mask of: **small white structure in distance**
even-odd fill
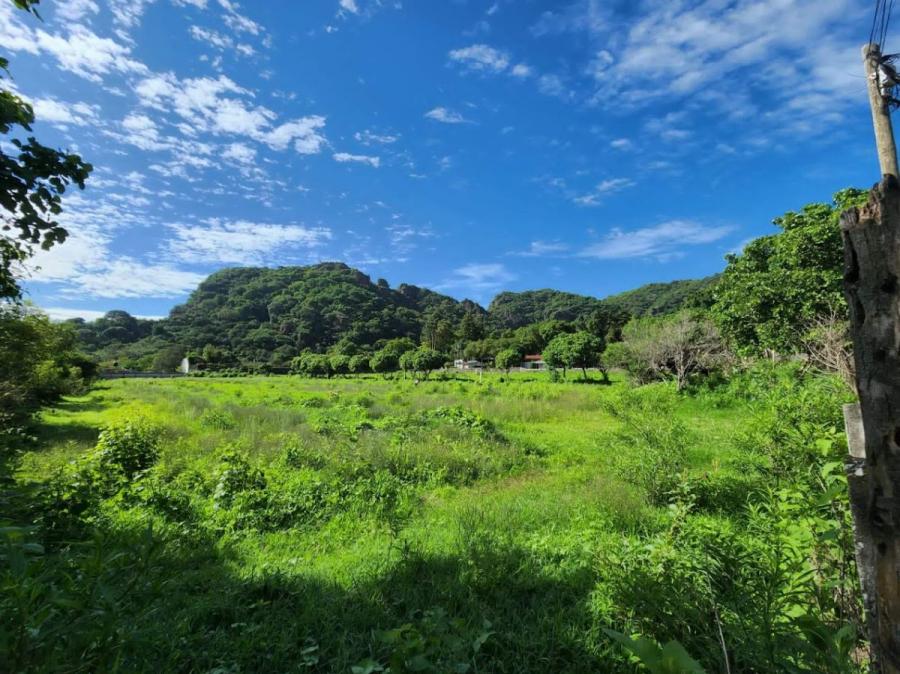
[[[454,362],[454,367],[459,370],[484,369],[484,364],[477,360],[470,360],[456,359]]]

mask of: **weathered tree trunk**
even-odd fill
[[[857,557],[863,565],[861,576],[864,588],[869,577],[874,596],[867,607],[868,631],[875,663],[874,670],[883,674],[900,674],[900,280],[900,184],[894,176],[887,176],[874,188],[866,206],[845,212],[841,219],[845,259],[844,271],[845,293],[850,310],[856,374],[865,439],[865,459],[853,472],[862,472],[851,489],[858,545],[862,546]]]

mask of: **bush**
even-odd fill
[[[227,430],[235,428],[238,424],[232,413],[221,410],[214,410],[208,410],[201,415],[199,419],[200,424],[205,427],[218,430]]]
[[[358,374],[366,373],[371,371],[369,357],[365,355],[355,355],[350,358],[349,365],[349,370],[351,373]]]
[[[686,465],[688,438],[687,427],[673,416],[675,401],[672,392],[660,386],[641,391],[633,390],[623,392],[620,396],[605,403],[603,408],[622,425],[615,433],[622,452],[616,463],[615,469],[619,476],[645,490],[650,501],[656,505],[666,504],[681,482],[680,474]]]
[[[97,462],[100,471],[115,471],[131,481],[138,473],[148,470],[155,463],[159,455],[160,429],[142,420],[127,421],[119,425],[110,426],[101,431],[96,447],[90,457]]]
[[[332,374],[343,375],[350,373],[350,364],[351,360],[348,356],[340,354],[329,356],[329,367]]]
[[[232,446],[228,446],[222,452],[219,463],[220,467],[213,496],[216,507],[223,508],[232,507],[238,497],[247,492],[264,490],[267,483],[263,472],[252,465],[244,453]]]

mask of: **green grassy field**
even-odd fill
[[[717,555],[734,553],[739,537],[754,526],[740,510],[758,479],[748,474],[759,459],[736,439],[757,412],[746,402],[677,395],[664,384],[635,391],[615,376],[612,384],[550,383],[544,374],[423,381],[358,378],[310,380],[293,377],[108,381],[43,413],[38,442],[18,467],[21,481],[44,485],[43,525],[64,545],[88,524],[95,546],[77,571],[92,626],[82,644],[75,636],[39,656],[61,667],[79,652],[86,671],[351,671],[613,672],[634,670],[603,628],[642,630],[659,639],[680,638],[694,652],[718,654],[713,607],[728,618],[727,599],[707,601],[717,580],[691,569],[699,554],[716,561],[715,576],[736,584],[738,573]],[[158,448],[158,455],[109,489],[98,476],[109,456],[93,450],[103,427],[129,428]],[[669,505],[668,493],[677,472],[679,488],[690,490],[689,507]],[[139,553],[115,557],[122,548]]]

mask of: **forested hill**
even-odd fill
[[[667,313],[696,302],[701,293],[706,292],[715,278],[650,285],[603,300],[549,289],[520,292],[503,292],[494,299],[488,311],[470,300],[461,301],[424,288],[403,284],[393,289],[384,279],[375,280],[343,263],[332,262],[302,267],[262,268],[231,268],[214,273],[201,283],[185,303],[174,308],[167,319],[156,321],[139,320],[122,311],[112,311],[94,322],[71,320],[85,349],[105,362],[119,361],[123,366],[149,369],[160,354],[168,366],[186,352],[199,353],[210,348],[227,362],[283,364],[305,351],[350,353],[369,352],[390,339],[405,338],[445,351],[529,326],[550,322],[586,325],[592,321],[605,330],[612,325],[622,326],[630,316]]]
[[[709,294],[719,276],[712,276],[697,280],[680,280],[667,283],[653,283],[619,294],[600,299],[593,297],[549,289],[515,292],[503,292],[496,296],[489,306],[488,312],[491,325],[498,329],[516,328],[549,320],[575,321],[598,311],[603,311],[615,307],[633,316],[659,315],[672,313],[687,306],[696,306],[704,303],[704,297]]]
[[[720,275],[715,275],[695,280],[678,280],[667,283],[651,283],[638,288],[605,298],[606,302],[619,306],[634,316],[662,315],[672,313],[687,306],[698,306],[706,304],[711,300],[711,292]]]
[[[467,313],[483,315],[484,309],[470,300],[461,301],[420,287],[403,284],[392,290],[384,279],[374,282],[366,275],[342,263],[323,263],[306,267],[260,268],[233,268],[214,273],[195,290],[185,304],[175,307],[166,321],[166,328],[177,341],[187,347],[200,348],[207,344],[239,348],[243,358],[267,361],[280,351],[287,355],[306,349],[323,350],[342,341],[360,345],[372,344],[385,339],[408,337],[418,340],[428,320],[435,317],[459,323]]]
[[[549,289],[541,289],[521,292],[503,292],[497,295],[490,304],[488,310],[490,323],[497,329],[517,328],[549,320],[573,321],[587,315],[604,307],[604,301],[593,297]]]

